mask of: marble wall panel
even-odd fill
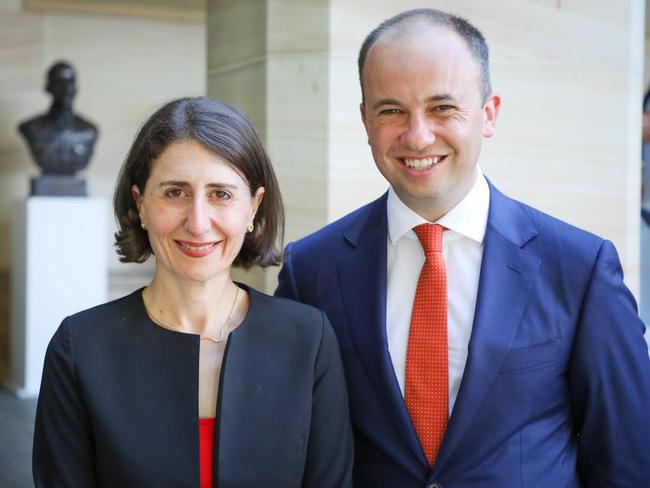
[[[258,0],[208,0],[207,5],[208,10],[207,25],[207,63],[208,69],[221,68],[255,59],[263,58],[266,54],[267,42],[267,2]]]
[[[0,51],[0,66],[4,66],[0,73],[0,90],[15,89],[28,90],[39,90],[42,86],[42,76],[38,69],[42,54],[42,18],[37,15],[27,15],[16,9],[0,4]]]
[[[266,63],[264,59],[260,58],[235,67],[219,70],[210,70],[207,80],[207,94],[212,97],[224,100],[234,105],[247,115],[262,138],[265,133],[266,109]]]
[[[356,53],[347,54],[333,53],[330,59],[330,128],[328,177],[330,178],[328,217],[330,221],[342,216],[381,195],[387,188],[387,184],[375,166],[367,140],[367,136],[361,119],[359,107],[361,96],[356,67]]]
[[[329,50],[329,2],[325,0],[275,0],[267,2],[268,14],[267,27],[267,50],[268,54],[291,53],[309,53],[317,52],[324,53]]]
[[[9,348],[10,341],[9,336],[10,310],[9,312],[10,294],[10,280],[9,273],[5,271],[0,271],[0,378],[6,378],[8,374],[9,362],[10,361],[9,356],[10,353]]]
[[[266,143],[279,180],[285,204],[287,225],[286,238],[290,241],[314,231],[327,223],[328,201],[327,190],[331,183],[328,178],[328,139],[329,135],[328,116],[328,62],[326,57],[319,53],[270,54],[268,65]]]

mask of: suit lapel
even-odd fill
[[[358,354],[373,385],[388,412],[388,417],[394,422],[396,430],[415,455],[426,465],[426,461],[404,403],[394,371],[387,344],[386,329],[387,246],[386,194],[371,204],[368,212],[350,226],[344,235],[349,245],[346,252],[341,254],[338,261],[338,271],[340,279],[345,311],[350,327],[352,339]]]
[[[504,196],[490,184],[490,209],[484,244],[476,308],[467,361],[457,399],[448,426],[436,466],[440,468],[453,452],[474,418],[511,348],[530,296],[540,263],[539,258],[524,250],[523,246],[536,235],[536,231],[520,205]]]

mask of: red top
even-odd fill
[[[213,485],[213,457],[215,430],[215,418],[203,418],[199,420],[200,459],[200,488],[211,488]]]

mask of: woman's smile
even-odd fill
[[[221,241],[203,242],[200,243],[187,241],[175,240],[175,242],[178,246],[179,250],[190,257],[199,258],[205,257],[213,251]]]

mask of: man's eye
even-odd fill
[[[439,113],[444,113],[451,112],[453,109],[454,111],[454,106],[450,105],[439,105],[434,108],[435,111]]]
[[[387,108],[389,109],[384,109],[380,111],[380,115],[393,115],[400,114],[401,112],[401,110],[396,108]]]
[[[184,196],[184,192],[182,189],[178,188],[169,188],[164,192],[164,196],[170,198],[180,198]]]

